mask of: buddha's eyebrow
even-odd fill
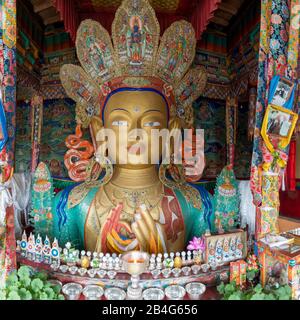
[[[148,110],[143,113],[147,113],[152,112],[156,112],[163,113],[161,111],[156,109],[151,109],[153,110]]]
[[[129,111],[123,108],[117,108],[115,109],[114,109],[110,112],[119,111],[124,111],[128,113],[129,113]]]

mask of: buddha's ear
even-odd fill
[[[170,132],[170,136],[171,135],[176,133],[174,131],[178,130],[177,134],[181,135],[180,130],[181,132],[181,128],[182,128],[180,119],[176,118],[177,117],[173,117],[169,120],[168,127]],[[171,154],[174,154],[175,150],[174,148],[174,144],[171,144],[171,146],[170,150]]]
[[[98,116],[93,116],[90,121],[90,130],[93,142],[94,148],[100,147],[99,146],[97,143],[97,135],[99,131],[103,128],[103,123],[100,117]]]

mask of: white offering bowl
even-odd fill
[[[163,277],[166,278],[170,277],[171,273],[172,273],[172,269],[170,268],[166,268],[162,270]]]
[[[108,278],[112,280],[113,279],[116,277],[117,273],[116,271],[108,271],[107,274]]]
[[[170,300],[182,300],[184,297],[186,293],[186,291],[182,286],[176,285],[171,285],[165,289],[165,293],[169,301]]]
[[[210,265],[208,264],[205,264],[201,265],[201,268],[204,273],[208,272],[210,268]]]
[[[193,274],[195,275],[199,274],[199,273],[201,269],[202,268],[198,265],[193,265],[191,268]]]
[[[188,276],[190,274],[191,270],[191,268],[186,266],[187,267],[183,267],[182,269],[182,273],[186,276]]]
[[[142,289],[139,285],[139,275],[145,272],[149,265],[150,258],[149,254],[145,252],[136,251],[132,251],[122,255],[122,259],[124,271],[131,275],[131,284],[127,290],[127,300],[138,300],[142,299]]]
[[[84,276],[87,272],[87,269],[83,268],[80,268],[78,271],[78,272],[80,276]]]
[[[81,285],[76,283],[68,283],[62,287],[62,291],[65,296],[67,300],[77,300],[79,299],[83,289]]]
[[[68,271],[69,267],[66,265],[61,265],[59,268],[62,273],[66,273]]]
[[[87,272],[89,277],[94,278],[97,273],[98,272],[94,269],[89,269]]]
[[[52,264],[50,265],[52,266],[50,266],[52,270],[56,271],[60,269],[59,268],[60,266],[58,264],[54,263]]]
[[[84,295],[86,300],[100,300],[104,293],[104,289],[103,291],[102,287],[95,285],[89,285],[85,287],[83,291],[83,295]]]
[[[215,271],[217,269],[218,265],[217,263],[210,263],[210,267],[212,271]]]
[[[172,272],[174,276],[175,278],[176,276],[176,278],[180,276],[181,271],[182,270],[178,268],[174,268],[172,271]]]
[[[155,269],[151,271],[151,272],[153,279],[157,279],[160,275],[161,274],[161,270]]]
[[[193,300],[199,300],[202,295],[203,295],[206,290],[206,286],[204,284],[196,282],[192,283],[187,284],[185,288],[187,293],[188,293],[190,299]]]
[[[72,267],[69,267],[69,271],[72,275],[76,274],[77,270],[78,272],[78,267],[74,266],[70,266]]]
[[[159,300],[163,300],[165,295],[164,291],[162,289],[156,288],[148,288],[150,289],[146,289],[143,293],[143,299],[146,300],[154,300],[158,301]]]
[[[105,290],[104,294],[106,299],[109,300],[125,300],[126,296],[126,292],[123,290],[119,288],[109,288]]]
[[[106,276],[107,272],[107,271],[101,269],[97,271],[97,273],[100,279],[102,279]]]

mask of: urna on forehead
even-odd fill
[[[101,111],[101,116],[104,122],[106,117],[109,115],[111,111],[117,110],[121,110],[126,111],[130,114],[134,116],[139,116],[145,113],[156,112],[160,112],[165,119],[169,120],[169,106],[168,102],[163,94],[159,91],[152,88],[122,88],[114,91],[109,94],[105,102]]]

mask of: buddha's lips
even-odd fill
[[[138,155],[143,154],[146,150],[146,148],[144,144],[141,144],[137,145],[129,146],[127,149],[129,154],[134,155]]]

